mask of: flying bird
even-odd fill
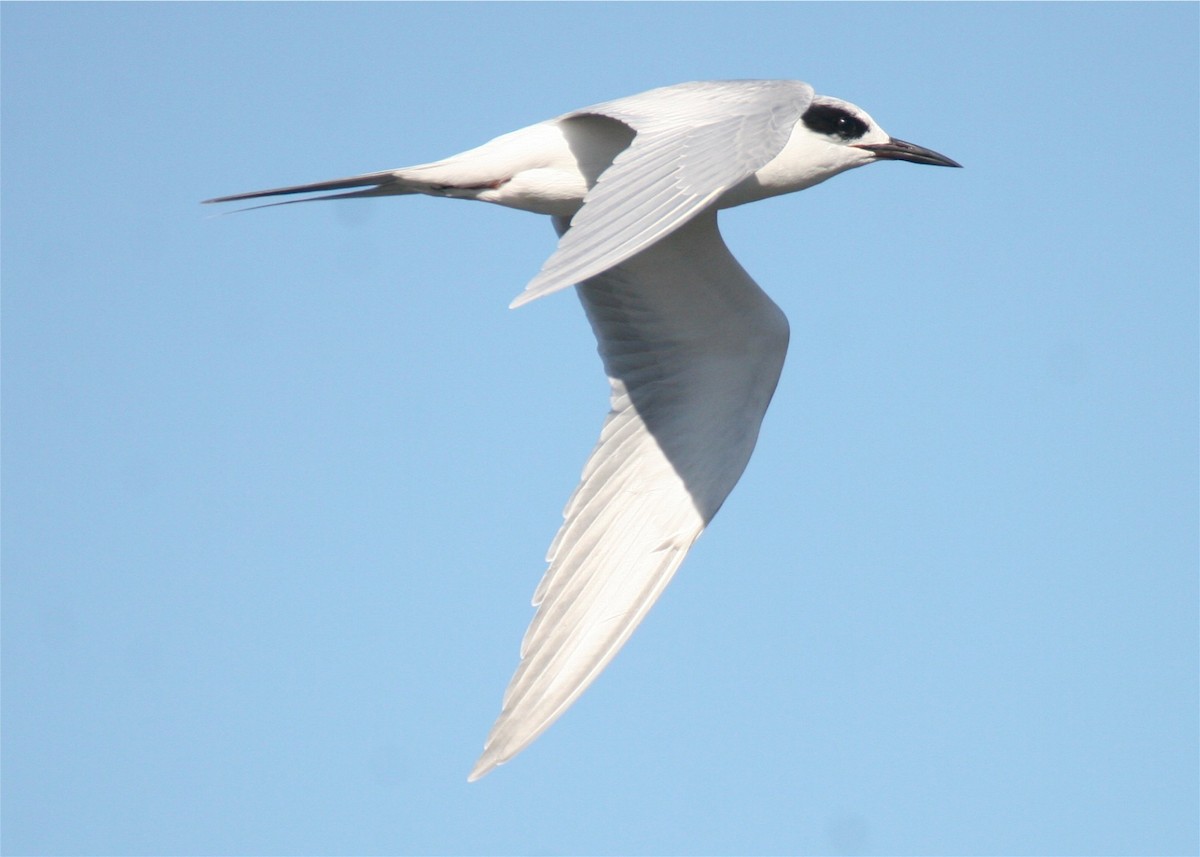
[[[684,83],[594,105],[498,137],[481,146],[433,163],[207,200],[214,203],[329,191],[336,193],[269,204],[410,194],[477,200],[551,216],[559,237],[557,248],[510,306],[516,307],[574,284],[590,322],[611,387],[610,411],[547,554],[548,567],[532,599],[537,610],[520,646],[520,662],[470,780],[476,780],[522,751],[570,707],[617,653],[664,590],[690,548],[738,481],[750,457],[784,362],[790,332],[784,314],[732,257],[718,230],[718,210],[811,187],[844,171],[885,159],[957,168],[959,164],[936,152],[889,136],[864,110],[797,81],[741,80]]]

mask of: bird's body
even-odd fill
[[[717,229],[717,210],[806,188],[850,168],[885,158],[957,167],[946,157],[889,137],[863,111],[845,102],[818,95],[799,81],[719,81],[676,85],[589,107],[516,131],[450,158],[409,168],[221,198],[219,202],[293,193],[342,191],[320,199],[419,193],[483,201],[551,216],[561,237],[557,249],[513,306],[577,283],[612,387],[610,412],[547,556],[549,566],[533,598],[538,610],[521,645],[521,659],[472,780],[519,753],[571,705],[628,639],[739,478],[753,450],[761,422],[778,380],[789,338],[786,318],[730,255]]]

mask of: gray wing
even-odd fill
[[[640,623],[746,467],[782,366],[788,338],[787,320],[729,253],[718,233],[715,210],[708,209],[641,254],[587,280],[578,288],[611,383],[611,409],[547,556],[549,566],[533,600],[538,609],[521,645],[521,662],[504,696],[503,707],[470,778],[474,780],[516,755],[555,721],[600,673]]]
[[[637,132],[632,142],[597,179],[556,250],[537,275],[511,305],[515,307],[600,273],[661,239],[774,158],[786,143],[794,126],[813,99],[813,88],[799,81],[721,81],[681,84],[597,105],[565,115],[558,121],[569,122],[572,118],[598,115],[618,120]]]

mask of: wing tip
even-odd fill
[[[504,762],[498,758],[496,753],[490,749],[485,750],[467,777],[467,782],[472,783],[481,779]]]
[[[535,296],[531,295],[528,290],[520,292],[509,304],[508,309],[516,309],[526,304],[535,299]]]
[[[567,287],[567,285],[553,285],[548,288],[531,284],[516,296],[509,304],[509,309],[516,309],[554,292],[558,291]]]

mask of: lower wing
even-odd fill
[[[647,249],[578,286],[611,384],[611,409],[546,559],[550,565],[534,596],[537,612],[522,642],[520,664],[506,692],[501,711],[470,779],[475,780],[520,752],[557,719],[603,670],[648,612],[745,469],[781,370],[789,336],[786,318],[730,255],[717,229],[716,212],[710,209]]]

